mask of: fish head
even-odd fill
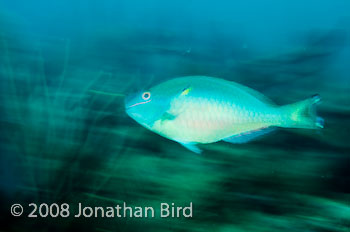
[[[125,99],[125,105],[126,113],[132,118],[140,124],[147,128],[151,130],[155,122],[155,121],[164,119],[168,120],[172,118],[176,117],[176,115],[168,114],[175,111],[171,108],[174,101],[184,98],[190,93],[192,89],[191,86],[186,83],[173,83],[172,81],[168,81],[155,86],[145,91],[141,91],[128,95]]]
[[[152,127],[155,121],[162,117],[162,116],[170,107],[170,98],[165,94],[161,92],[157,91],[153,89],[149,89],[151,90],[137,92],[129,95],[125,99],[125,109],[127,114],[136,121],[140,124],[149,129]]]

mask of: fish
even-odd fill
[[[168,80],[146,90],[129,95],[125,99],[125,108],[127,115],[144,127],[166,138],[179,143],[191,151],[197,153],[203,152],[197,144],[208,144],[223,141],[235,144],[245,143],[269,133],[277,128],[293,128],[314,129],[323,128],[325,120],[317,115],[315,106],[322,100],[318,94],[298,102],[281,106],[277,105],[271,100],[262,94],[246,86],[230,81],[218,78],[205,76],[185,76]]]

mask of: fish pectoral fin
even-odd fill
[[[197,144],[193,142],[179,142],[180,144],[189,150],[195,153],[199,154],[203,151],[195,145]]]
[[[164,112],[160,119],[161,121],[170,120],[174,120],[177,116],[168,112],[167,110],[166,112]]]
[[[277,128],[271,127],[267,127],[269,128],[264,127],[266,128],[261,128],[256,130],[245,132],[235,135],[228,137],[223,139],[223,141],[236,144],[240,144],[245,143],[258,138],[259,137],[267,134],[275,130]]]

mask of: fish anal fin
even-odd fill
[[[258,138],[259,137],[267,134],[275,130],[275,128],[273,127],[265,127],[255,130],[246,132],[231,136],[223,139],[223,141],[231,143],[238,144],[246,143],[253,140]]]
[[[196,143],[190,142],[179,142],[180,144],[189,150],[195,153],[199,154],[203,151],[201,149],[196,146]]]

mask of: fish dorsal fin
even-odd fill
[[[240,84],[235,82],[230,82],[230,84],[248,93],[261,101],[271,105],[274,106],[276,106],[276,104],[269,98],[265,96],[259,92],[246,86]]]
[[[223,141],[236,144],[240,144],[248,142],[255,139],[259,137],[267,134],[275,130],[275,128],[274,127],[270,127],[266,128],[265,126],[265,128],[261,128],[256,130],[251,131],[242,133],[228,137],[223,139]]]
[[[235,89],[235,91],[236,91],[243,94],[248,94],[263,102],[272,106],[276,106],[276,105],[272,100],[265,96],[261,93],[251,88],[238,83],[233,81],[215,78],[211,77],[203,76],[195,76],[194,78],[200,79],[204,82],[209,82],[213,84],[214,85],[218,83],[220,83],[224,85],[229,85]]]

